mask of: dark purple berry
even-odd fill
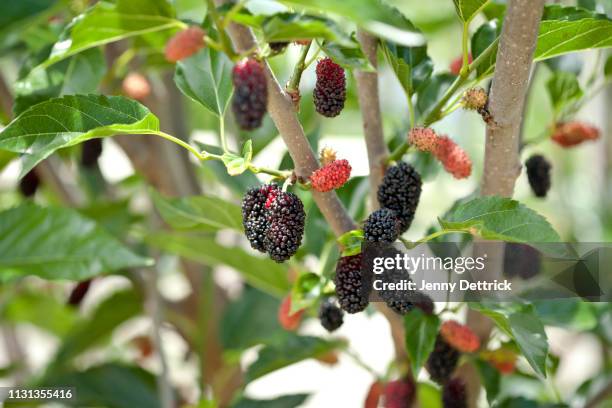
[[[443,408],[467,408],[467,393],[465,383],[461,379],[457,378],[453,378],[446,383],[443,388],[442,394]]]
[[[551,165],[546,158],[541,155],[534,155],[528,159],[525,163],[529,183],[534,193],[538,197],[545,197],[551,186]]]
[[[343,316],[344,314],[342,310],[334,304],[328,301],[324,301],[321,305],[318,314],[321,324],[328,332],[332,332],[338,329],[343,323]]]
[[[18,184],[19,189],[23,196],[30,197],[34,196],[40,184],[40,179],[34,168],[27,173],[19,181],[19,186]]]
[[[400,231],[400,223],[395,212],[389,209],[383,208],[373,212],[367,219],[364,224],[364,237],[366,241],[377,243],[393,243],[399,237]]]
[[[369,297],[371,286],[368,278],[363,276],[362,271],[362,254],[342,257],[337,262],[334,282],[336,290],[336,294],[341,308],[348,313],[352,314],[363,311],[369,305]]]
[[[317,79],[313,95],[316,111],[322,115],[328,117],[334,117],[340,114],[344,106],[346,98],[346,82],[344,69],[329,58],[324,58],[317,63],[316,72]]]
[[[267,221],[267,212],[266,203],[270,194],[278,192],[278,186],[274,184],[267,184],[251,188],[244,196],[242,203],[242,220],[246,236],[253,248],[261,252],[266,252],[264,245],[265,234],[268,226]]]
[[[440,384],[445,383],[451,376],[457,365],[460,355],[460,353],[449,344],[438,334],[434,348],[427,361],[426,366],[432,380]]]
[[[264,247],[266,251],[272,259],[279,263],[288,259],[296,253],[301,243],[304,231],[305,223],[305,214],[303,204],[299,198],[294,194],[280,191],[271,191],[265,204],[267,210],[266,215],[267,228],[265,233],[264,242]]]
[[[86,168],[90,168],[95,167],[102,153],[103,148],[102,143],[102,139],[98,138],[90,139],[86,141],[82,144],[81,159],[80,161],[82,166]]]
[[[386,170],[384,178],[378,190],[377,195],[380,206],[394,211],[397,215],[400,225],[400,233],[405,232],[410,226],[414,218],[419,201],[422,189],[422,181],[418,172],[410,165],[404,162],[400,162],[395,166],[391,166]]]
[[[261,126],[263,118],[266,112],[268,96],[266,78],[264,70],[260,62],[254,59],[245,59],[236,64],[233,70],[233,82],[235,90],[232,102],[232,109],[236,120],[240,128],[244,130],[252,130]]]

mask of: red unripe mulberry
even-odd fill
[[[600,133],[599,129],[586,123],[577,121],[571,121],[573,122],[557,123],[551,139],[562,147],[572,147],[580,144],[586,141],[599,139]]]
[[[200,27],[194,26],[178,32],[167,42],[165,49],[165,56],[168,61],[172,62],[176,62],[191,56],[196,53],[206,45],[204,40],[205,32]]]
[[[326,165],[312,173],[310,179],[312,187],[315,191],[326,192],[342,187],[346,183],[350,176],[351,170],[351,166],[347,160],[341,159],[343,160],[336,160]]]
[[[327,117],[334,117],[340,114],[344,106],[346,98],[346,82],[344,69],[329,58],[324,58],[318,62],[316,69],[317,80],[313,95],[315,107],[318,113]]]
[[[365,400],[364,404],[364,408],[378,408],[378,404],[382,394],[384,390],[384,385],[380,381],[376,381],[371,385]]]
[[[304,312],[304,310],[299,310],[291,314],[291,296],[287,295],[283,300],[279,308],[278,315],[278,320],[280,324],[285,330],[292,331],[296,330],[299,326],[301,322]]]
[[[139,73],[133,72],[125,77],[122,83],[122,89],[126,96],[141,101],[148,97],[151,92],[151,87],[149,82],[146,77]]]
[[[434,130],[430,128],[417,127],[410,130],[408,138],[410,145],[414,146],[417,150],[425,152],[433,152],[436,147],[437,143],[437,136]]]
[[[469,353],[476,351],[480,346],[480,341],[478,337],[470,328],[455,321],[445,321],[440,328],[440,333],[444,340],[459,351]]]
[[[453,175],[456,179],[461,179],[469,177],[471,173],[472,164],[466,152],[451,139],[446,136],[440,136],[437,141],[436,147],[433,153],[436,158],[442,163],[446,171]]]
[[[266,79],[264,70],[260,62],[254,59],[245,59],[236,64],[233,70],[233,82],[235,89],[234,95],[232,101],[232,110],[239,127],[244,130],[252,130],[261,126],[263,118],[266,112],[268,95]]]
[[[461,55],[457,57],[450,63],[449,68],[451,74],[455,75],[459,75],[463,64],[463,56]],[[468,58],[468,62],[471,64],[473,60],[472,55],[473,54],[469,53]]]
[[[409,379],[403,379],[389,382],[385,386],[383,399],[385,408],[401,408],[410,407],[415,397],[415,385],[413,381]]]

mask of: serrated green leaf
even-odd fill
[[[553,107],[556,112],[560,112],[562,108],[575,101],[583,96],[583,92],[577,79],[576,75],[568,72],[559,71],[554,73],[548,81],[546,85]]]
[[[473,35],[471,39],[471,51],[474,59],[481,55],[490,45],[495,43],[501,33],[501,25],[497,19],[492,19],[479,27]],[[477,76],[483,76],[490,70],[492,70],[495,63],[497,52],[497,45],[495,45],[495,49],[489,54],[488,58],[477,67]]]
[[[364,240],[364,235],[363,230],[359,229],[349,231],[337,238],[337,242],[343,247],[342,256],[350,256],[359,254],[361,251],[361,246]]]
[[[77,144],[89,139],[120,134],[154,134],[159,131],[159,120],[145,107],[139,103],[124,97],[116,96],[108,97],[100,95],[76,95],[50,99],[27,109],[0,132],[0,149],[26,154],[23,159],[22,176],[38,163],[59,149]]]
[[[223,116],[227,108],[233,92],[232,79],[232,70],[233,64],[225,55],[209,48],[204,48],[194,55],[178,62],[176,66],[174,80],[177,86],[186,96],[199,103],[209,111],[219,117]]]
[[[96,48],[88,50],[63,61],[48,68],[35,68],[24,77],[15,83],[15,103],[13,109],[14,115],[19,115],[30,107],[46,100],[68,94],[87,94],[95,91],[106,71],[106,64],[101,50]]]
[[[267,374],[290,365],[306,359],[320,357],[334,350],[342,347],[346,344],[341,340],[325,340],[320,338],[308,336],[299,336],[288,333],[282,342],[266,346],[260,350],[257,360],[247,368],[245,379],[247,383],[259,378]]]
[[[351,42],[350,45],[344,45],[334,42],[324,42],[321,47],[325,53],[337,63],[346,69],[358,69],[364,71],[374,71],[373,67],[365,56],[360,46],[357,42]]]
[[[427,54],[427,46],[417,47],[405,47],[387,41],[384,46],[384,50],[387,60],[394,71],[399,81],[408,97],[412,96],[421,85],[431,76],[433,69],[433,63]]]
[[[278,397],[273,399],[261,400],[256,400],[248,398],[242,398],[231,408],[297,408],[303,404],[309,396],[309,394],[294,394],[292,395],[287,395]]]
[[[488,2],[488,0],[453,0],[457,13],[460,19],[465,23],[471,21],[474,17]]]
[[[52,280],[65,279],[80,281],[100,274],[112,272],[125,268],[150,265],[152,261],[135,254],[111,236],[94,222],[85,218],[72,209],[62,208],[44,208],[31,204],[24,204],[18,207],[7,210],[0,213],[0,234],[3,238],[0,242],[0,281],[30,275]]]
[[[239,206],[235,204],[217,197],[209,196],[197,196],[178,198],[168,198],[162,197],[158,192],[151,190],[153,201],[162,218],[171,226],[178,229],[217,230],[227,228],[242,231],[241,211]]]
[[[439,318],[435,315],[430,315],[425,313],[416,307],[404,317],[405,339],[407,351],[410,358],[411,366],[414,373],[418,373],[426,361],[433,350],[440,323]]]
[[[268,293],[280,296],[285,295],[291,288],[287,275],[287,267],[277,263],[267,258],[254,256],[239,247],[228,247],[218,244],[214,237],[200,234],[176,233],[149,233],[143,237],[147,243],[163,250],[209,266],[223,265],[233,268],[242,275],[251,285]]]
[[[416,109],[420,118],[426,117],[435,104],[455,80],[454,76],[448,73],[442,73],[440,74],[436,74],[432,76],[423,83],[417,91],[418,93]]]
[[[480,236],[486,239],[528,243],[560,242],[560,237],[544,217],[515,200],[496,196],[479,197],[458,205],[451,210],[444,218],[439,220],[441,227],[447,229],[475,229]]]
[[[543,377],[546,377],[546,362],[548,351],[548,340],[542,323],[536,316],[533,305],[510,303],[499,304],[486,302],[488,303],[470,303],[469,307],[493,319],[501,330],[514,339],[520,350],[536,373]]]
[[[153,32],[166,31],[170,34],[173,30],[184,28],[185,24],[173,18],[170,5],[164,0],[118,0],[116,4],[104,1],[99,2],[85,13],[75,18],[67,28],[62,40],[55,44],[50,56],[40,67],[47,67],[64,59],[88,49],[127,38]]]
[[[352,39],[344,32],[340,26],[333,21],[326,18],[298,13],[279,13],[265,19],[261,25],[265,40],[268,42],[289,42],[304,39],[321,39],[338,43],[347,46],[352,46]]]

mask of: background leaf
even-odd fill
[[[340,26],[333,21],[322,17],[293,13],[279,13],[265,19],[261,26],[263,31],[264,37],[267,42],[290,42],[298,40],[311,39],[316,38],[336,42],[343,45],[352,45],[352,39],[344,32]]]
[[[575,101],[583,96],[583,92],[577,79],[576,75],[568,72],[559,71],[554,73],[548,81],[546,85],[554,109],[557,113],[565,106]]]
[[[174,80],[178,88],[187,96],[200,104],[209,111],[219,117],[223,116],[226,110],[233,92],[232,79],[232,62],[223,54],[209,48],[204,48],[194,55],[178,62],[176,68]]]
[[[322,50],[338,64],[347,69],[358,69],[366,71],[373,71],[374,69],[367,58],[365,56],[360,46],[357,42],[349,42],[347,46],[336,42],[326,42],[321,45]]]
[[[418,373],[426,361],[433,350],[440,323],[439,318],[435,315],[430,315],[423,312],[419,309],[414,309],[407,314],[404,318],[404,324],[406,335],[406,345],[408,354],[410,359],[413,372]]]
[[[453,0],[457,13],[459,17],[463,22],[467,22],[471,21],[474,16],[488,3],[488,0]]]
[[[46,279],[58,279],[83,280],[104,273],[112,272],[125,268],[150,265],[151,261],[135,254],[111,236],[94,222],[85,218],[73,210],[64,208],[42,208],[32,204],[26,204],[0,213],[0,234],[3,238],[0,242],[0,280],[30,275],[34,275]]]
[[[394,71],[400,83],[408,96],[413,95],[418,87],[426,81],[431,76],[433,69],[433,63],[427,54],[427,46],[417,47],[407,47],[395,44],[390,42],[386,42],[384,48],[385,55],[390,65]]]
[[[490,45],[494,43],[501,33],[501,25],[498,19],[493,19],[481,25],[472,36],[471,41],[471,51],[473,59],[474,59],[481,55]],[[497,45],[495,45],[495,49],[489,54],[488,58],[477,67],[477,76],[479,77],[487,74],[490,69],[491,71],[495,63],[497,52]]]

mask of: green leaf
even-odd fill
[[[76,311],[65,303],[65,298],[62,303],[54,297],[44,293],[25,292],[16,294],[8,299],[2,311],[2,316],[6,321],[16,323],[22,323],[26,322],[34,325],[60,337],[66,334],[77,320],[77,316]]]
[[[290,365],[306,359],[319,357],[323,356],[333,350],[343,347],[346,344],[341,340],[325,340],[320,338],[308,336],[299,336],[288,333],[284,341],[274,344],[266,346],[260,350],[257,360],[247,368],[245,379],[247,383],[259,378],[267,374]]]
[[[278,311],[280,302],[275,298],[254,288],[247,286],[242,294],[224,310],[223,318],[219,322],[220,339],[224,349],[242,350],[264,342],[276,335],[283,332],[276,318],[270,318],[270,316],[275,316]]]
[[[84,14],[77,17],[72,21],[63,35],[64,39],[55,44],[50,56],[41,66],[46,67],[71,56],[91,48],[131,37],[155,32],[175,30],[186,27],[184,23],[172,18],[170,5],[164,0],[117,0],[116,4],[105,1],[101,1],[91,8]]]
[[[472,36],[471,41],[471,51],[474,59],[481,55],[487,48],[497,40],[501,33],[501,25],[497,19],[493,19],[481,25]],[[476,72],[478,77],[488,74],[490,70],[492,71],[495,63],[497,52],[497,43],[494,50],[489,54],[488,58],[481,63],[477,68]]]
[[[48,99],[70,94],[87,94],[95,91],[106,71],[106,63],[101,50],[96,48],[76,55],[48,68],[35,68],[24,77],[15,83],[15,104],[13,110],[16,116],[20,114],[30,107]]]
[[[407,46],[419,46],[423,44],[424,40],[422,36],[410,21],[403,16],[397,9],[380,0],[349,0],[339,1],[317,0],[279,0],[279,2],[288,6],[300,9],[305,9],[324,14],[331,13],[341,17],[349,19],[380,37]]]
[[[38,163],[59,149],[77,144],[89,139],[120,134],[154,134],[159,131],[159,121],[147,108],[135,101],[119,96],[108,97],[100,95],[77,95],[51,99],[27,109],[0,132],[0,149],[26,154],[23,164],[22,176]]]
[[[562,327],[578,331],[586,331],[594,329],[598,323],[596,313],[592,303],[587,302],[576,299],[555,299],[553,300],[544,300],[532,301],[536,314],[541,320],[546,325]]]
[[[479,197],[458,205],[451,210],[444,218],[439,220],[441,227],[447,229],[473,229],[484,239],[528,243],[560,242],[560,237],[544,217],[515,200],[496,196],[489,197]]]
[[[433,350],[440,323],[438,316],[426,314],[418,308],[413,310],[404,317],[405,338],[407,351],[410,358],[412,369],[414,373],[418,373],[426,361]]]
[[[271,294],[281,296],[286,294],[291,288],[287,275],[286,266],[281,265],[267,258],[254,256],[239,247],[226,247],[218,244],[214,237],[198,234],[174,233],[163,233],[148,233],[144,238],[147,243],[161,249],[209,266],[223,265],[231,267],[238,271],[253,286]]]
[[[486,362],[479,359],[474,359],[473,362],[480,376],[481,381],[485,388],[486,392],[487,400],[490,406],[494,406],[494,403],[500,391],[501,381],[501,377],[499,371]]]
[[[32,20],[37,18],[38,16],[43,15],[54,7],[59,2],[56,0],[22,0],[14,2],[0,2],[0,44],[5,36],[16,28],[24,28],[32,25]]]
[[[232,408],[297,408],[303,404],[309,396],[309,394],[295,394],[291,395],[287,395],[278,397],[273,399],[263,400],[256,400],[248,398],[243,398],[236,403]]]
[[[232,79],[232,68],[233,64],[225,54],[220,53],[207,47],[201,50],[196,54],[177,63],[174,78],[176,85],[186,96],[199,103],[210,112],[219,117],[223,116],[227,108],[233,92]]]
[[[440,390],[431,384],[422,382],[424,383],[418,383],[418,389],[417,394],[418,402],[420,407],[435,408],[443,408],[441,400],[441,394]]]
[[[348,45],[344,45],[334,42],[326,42],[321,45],[322,50],[338,64],[347,69],[358,69],[364,71],[374,71],[373,67],[365,56],[360,46],[357,42],[352,42]]]
[[[604,75],[607,80],[608,80],[612,79],[612,55],[609,55],[607,59],[604,66]]]
[[[453,0],[458,15],[461,20],[465,23],[469,23],[473,19],[476,14],[482,10],[484,6],[488,3],[488,0]]]
[[[102,365],[93,367],[83,371],[62,371],[54,373],[44,381],[36,385],[40,388],[55,387],[72,387],[76,389],[75,399],[65,403],[71,406],[78,407],[90,407],[127,408],[139,407],[158,408],[162,407],[158,399],[156,388],[156,379],[154,375],[138,367],[129,366],[116,363],[107,363]]]
[[[119,325],[143,312],[143,300],[140,294],[132,289],[127,289],[115,293],[102,301],[95,309],[90,317],[78,323],[66,334],[62,343],[56,354],[53,364],[54,367],[65,366],[75,357],[95,346],[99,345],[109,338],[112,333]]]
[[[577,78],[576,75],[568,72],[558,71],[553,74],[546,84],[549,95],[555,112],[560,112],[563,107],[579,99],[584,95]]]
[[[303,39],[321,39],[336,42],[343,45],[352,46],[352,39],[344,32],[340,26],[333,21],[323,17],[314,16],[297,13],[279,13],[265,19],[261,26],[266,42],[290,42]]]
[[[386,42],[384,48],[386,58],[396,75],[406,94],[410,97],[415,93],[417,88],[421,86],[431,75],[433,70],[433,63],[427,54],[427,46],[415,47],[407,47],[395,44],[390,42]]]
[[[59,279],[82,280],[105,273],[112,272],[125,268],[150,265],[152,261],[135,254],[111,236],[94,222],[85,218],[73,210],[65,208],[42,208],[32,204],[24,204],[18,207],[4,211],[0,213],[0,253],[0,281],[28,275],[35,275],[44,279]]]
[[[360,229],[349,231],[338,237],[337,242],[343,247],[342,256],[349,256],[356,255],[361,253],[361,246],[364,239],[364,232]]]
[[[418,95],[416,106],[420,118],[426,117],[435,104],[443,95],[454,81],[455,77],[449,73],[442,73],[440,74],[436,74],[432,76],[424,83],[421,86],[417,91]]]
[[[500,329],[513,339],[518,346],[522,354],[527,360],[536,373],[543,377],[546,377],[546,362],[548,351],[548,343],[546,334],[542,322],[537,318],[533,305],[521,304],[470,303],[469,306],[473,309],[493,319]]]
[[[242,156],[238,156],[232,153],[227,152],[222,155],[221,159],[226,167],[227,172],[231,176],[235,176],[239,175],[243,173],[250,167],[253,154],[252,141],[248,140],[243,147]]]
[[[242,231],[242,221],[241,210],[239,206],[235,204],[214,196],[197,196],[178,198],[165,198],[155,191],[151,190],[153,201],[162,218],[171,226],[178,229],[216,230],[223,229],[231,229]]]

